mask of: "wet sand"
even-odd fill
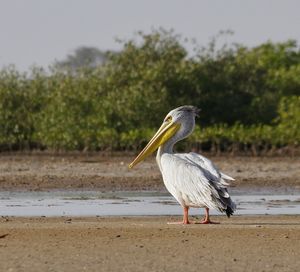
[[[215,216],[214,219],[222,223],[218,225],[204,225],[196,224],[187,226],[175,225],[168,225],[167,222],[178,220],[178,217],[144,217],[70,218],[66,217],[54,218],[2,218],[0,225],[0,271],[299,271],[300,263],[299,255],[300,249],[300,216],[234,216],[229,219],[222,216]]]
[[[0,190],[33,190],[37,191],[58,189],[108,191],[135,191],[146,190],[159,191],[164,190],[162,179],[154,158],[153,156],[133,169],[129,170],[128,165],[135,156],[133,155],[106,156],[102,154],[74,154],[54,155],[43,153],[30,155],[20,154],[15,155],[9,154],[0,156]],[[300,157],[233,157],[229,156],[217,157],[212,157],[207,155],[222,171],[236,179],[231,185],[238,187],[270,187],[283,188],[288,186],[298,190],[300,189]]]
[[[300,215],[288,216],[265,216],[234,216],[228,219],[223,216],[214,216],[215,220],[220,221],[221,225],[204,225],[196,224],[187,226],[175,225],[167,225],[168,221],[180,220],[180,217],[150,217],[35,217],[0,217],[0,271],[212,271],[299,271],[300,263]],[[105,156],[101,154],[74,154],[54,155],[42,153],[40,154],[1,154],[0,159],[0,191],[7,191],[93,190],[101,192],[114,191],[139,191],[144,190],[161,191],[165,189],[153,156],[130,171],[127,166],[135,156]],[[224,157],[210,157],[223,172],[237,179],[232,185],[238,188],[257,188],[268,187],[284,190],[288,188],[299,192],[300,186],[300,158],[276,157]]]

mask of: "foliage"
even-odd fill
[[[3,69],[0,73],[0,145],[4,147],[11,148],[15,147],[20,149],[29,147],[32,142],[36,128],[36,124],[37,118],[43,107],[45,101],[45,97],[47,93],[47,82],[43,70],[39,69],[32,69],[32,76],[34,80],[29,78],[24,74],[19,73],[14,67],[8,67],[7,69]]]
[[[184,48],[180,45],[178,38],[171,33],[162,32],[164,33],[155,32],[150,35],[145,35],[140,32],[138,36],[143,40],[141,45],[132,40],[125,43],[123,50],[118,54],[111,56],[110,60],[105,68],[104,88],[107,90],[109,104],[113,106],[106,110],[110,111],[111,123],[115,129],[119,132],[130,130],[140,127],[154,127],[160,124],[162,116],[166,114],[166,110],[185,102],[187,101],[178,101],[182,97],[187,97],[184,92],[188,89],[187,85],[189,84],[186,74],[189,65],[185,58],[187,53]]]
[[[283,97],[279,104],[279,111],[278,109],[279,116],[277,120],[278,122],[277,130],[278,130],[277,134],[279,138],[278,142],[282,145],[287,144],[293,146],[299,146],[300,142],[300,96],[293,96],[291,97]]]
[[[112,143],[103,140],[105,135],[112,141],[114,137],[114,132],[108,127],[104,108],[105,101],[102,99],[103,91],[101,87],[101,72],[98,70],[81,70],[81,73],[76,75],[61,73],[57,72],[48,78],[48,95],[46,99],[45,107],[41,111],[39,120],[36,125],[36,134],[38,140],[48,147],[56,149],[92,149],[103,148],[103,144],[108,145]]]
[[[47,74],[43,69],[33,68],[29,74],[18,72],[13,66],[0,70],[0,149],[48,148],[58,150],[138,150],[147,142],[161,122],[166,113],[171,109],[184,104],[192,104],[202,109],[195,133],[178,148],[184,149],[189,148],[209,150],[219,153],[225,150],[232,152],[243,150],[255,154],[288,146],[293,148],[299,146],[300,138],[300,50],[294,41],[279,43],[268,42],[254,48],[237,45],[227,46],[217,49],[214,41],[205,48],[196,48],[196,55],[190,57],[182,44],[182,38],[171,31],[158,30],[148,34],[138,33],[135,39],[123,42],[123,51],[107,55],[106,62],[96,67],[88,65],[75,69],[63,69],[56,65]]]
[[[55,68],[64,71],[71,71],[76,72],[78,69],[87,67],[94,68],[100,65],[104,64],[107,59],[107,52],[104,52],[98,49],[99,48],[82,46],[77,48],[71,53],[73,54],[68,54],[65,60],[55,62]]]
[[[199,91],[197,103],[203,110],[203,114],[204,124],[209,125],[217,123],[222,123],[233,124],[238,121],[249,125],[254,124],[265,123],[270,124],[277,115],[277,106],[281,97],[287,95],[300,95],[299,84],[300,53],[296,43],[292,41],[275,44],[269,42],[254,48],[247,48],[240,45],[235,45],[235,47],[215,52],[214,47],[209,49],[209,53],[202,51],[195,69],[195,76],[198,87],[194,88]]]

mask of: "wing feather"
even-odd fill
[[[163,177],[167,188],[171,193],[182,205],[191,206],[207,206],[205,207],[216,209],[222,212],[226,211],[232,214],[235,209],[235,205],[228,194],[227,187],[229,184],[225,181],[234,179],[220,172],[216,166],[208,159],[195,153],[185,153],[183,154],[163,154],[161,160]]]

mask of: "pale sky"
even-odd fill
[[[300,38],[300,0],[294,0],[143,0],[8,0],[0,0],[0,68],[9,64],[15,64],[17,68],[24,71],[32,64],[48,67],[55,59],[60,60],[79,46],[94,46],[104,50],[110,49],[115,50],[120,49],[120,45],[115,42],[115,38],[132,38],[135,31],[141,30],[149,33],[152,28],[163,27],[167,29],[173,28],[175,32],[189,38],[196,38],[201,45],[205,45],[209,40],[221,30],[232,29],[235,33],[231,40],[250,46],[254,46],[269,40],[277,42],[295,38],[299,44]]]

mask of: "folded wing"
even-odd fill
[[[167,160],[163,160],[167,163],[170,164],[168,168],[173,170],[169,173],[163,176],[174,185],[173,191],[177,193],[183,199],[196,206],[198,204],[224,212],[229,216],[233,213],[236,207],[227,190],[229,183],[227,182],[235,179],[219,171],[217,167],[208,159],[196,153],[184,153],[182,154],[169,154]]]

